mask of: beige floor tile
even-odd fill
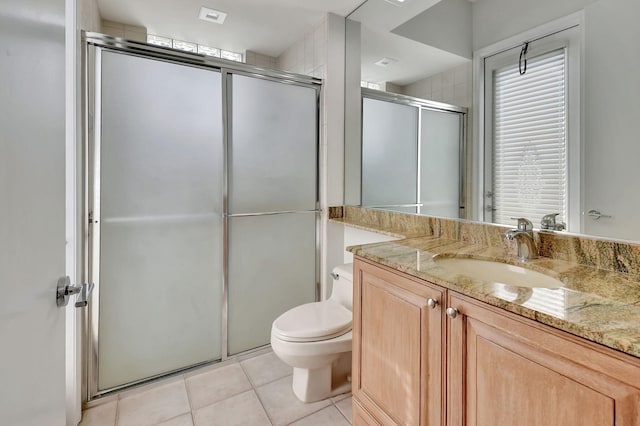
[[[189,412],[190,408],[184,381],[174,381],[174,382],[146,390],[147,391],[128,396],[118,401],[118,426],[139,426],[154,425],[185,413]]]
[[[283,362],[272,352],[240,362],[250,380],[255,387],[263,385],[292,374],[293,370],[292,368]]]
[[[195,426],[272,426],[254,391],[251,390],[197,410],[194,412]]]
[[[155,426],[193,426],[192,415],[191,413],[188,413],[184,414],[174,418],[158,424],[158,425]]]
[[[236,363],[225,367],[209,371],[199,375],[188,377],[186,381],[192,408],[194,410],[225,399],[251,389],[251,385],[242,369],[240,365]]]
[[[291,376],[288,376],[260,387],[256,390],[261,401],[273,423],[277,426],[286,425],[321,409],[331,404],[330,399],[307,404],[300,401],[295,397],[291,388]]]
[[[82,419],[79,426],[114,426],[116,421],[117,401],[112,401],[107,403],[95,406],[86,410],[82,413]]]
[[[341,400],[335,404],[336,406],[344,416],[351,424],[352,420],[352,397],[349,397],[349,398]]]
[[[343,415],[339,412],[337,408],[333,406],[328,407],[323,409],[291,424],[291,426],[349,426],[349,423],[345,419]]]

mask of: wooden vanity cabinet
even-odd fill
[[[448,318],[447,426],[483,426],[506,425],[531,426],[640,426],[640,362],[632,357],[469,298],[449,291],[447,307],[455,308],[458,314],[455,318]]]
[[[353,346],[353,425],[508,426],[640,426],[640,359],[605,347],[388,268],[356,257],[354,265]],[[429,299],[439,302],[432,310]],[[455,309],[445,314],[447,308]]]
[[[356,258],[354,265],[353,336],[353,363],[352,386],[354,398],[353,425],[444,425],[444,395],[443,332],[444,320],[442,309],[445,293],[444,289],[386,268],[369,263]]]

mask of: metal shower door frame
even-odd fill
[[[320,197],[320,148],[322,80],[312,77],[262,68],[147,44],[96,33],[83,32],[82,71],[84,93],[82,98],[83,108],[83,167],[82,171],[84,216],[83,232],[84,252],[84,278],[96,284],[83,321],[83,401],[90,401],[115,392],[160,378],[182,373],[194,368],[227,360],[258,349],[254,349],[232,356],[228,355],[229,262],[228,255],[229,221],[230,217],[249,216],[241,214],[229,215],[229,171],[228,156],[231,139],[231,98],[232,92],[231,75],[236,74],[314,89],[316,93],[316,171],[315,206],[314,210],[251,213],[252,216],[294,213],[305,213],[314,214],[316,219],[315,294],[318,301],[320,296],[321,244],[322,239]],[[101,53],[106,51],[217,71],[221,73],[222,95],[223,159],[222,272],[223,302],[221,314],[222,331],[221,358],[196,364],[104,390],[98,390],[100,274],[100,181],[101,161],[100,157],[101,135]]]

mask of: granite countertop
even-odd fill
[[[396,241],[353,246],[347,249],[353,254],[439,285],[446,288],[506,310],[640,358],[640,282],[633,281],[628,274],[609,271],[566,261],[542,257],[524,263],[503,248],[485,246],[464,241],[444,238],[437,236],[418,236],[400,232],[395,229],[379,229],[369,226],[364,226],[337,219],[331,221],[404,238]],[[544,273],[560,280],[565,286],[556,289],[515,287],[493,282],[488,282],[457,274],[438,265],[432,258],[436,255],[444,255],[495,260],[524,267]]]

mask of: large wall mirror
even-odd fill
[[[568,232],[640,242],[640,166],[640,50],[635,46],[640,37],[640,3],[635,0],[544,0],[533,2],[522,0],[368,0],[347,17],[347,67],[345,151],[345,204],[366,206],[513,225],[512,216],[530,217],[537,228],[545,214],[559,213],[558,222],[566,223]],[[464,137],[456,152],[461,160],[455,178],[452,174],[420,179],[418,175],[429,176],[428,168],[440,165],[449,172],[456,167],[447,163],[443,150],[421,155],[422,171],[401,160],[404,140],[417,139],[432,128],[427,120],[418,119],[419,126],[395,117],[403,103],[432,103],[464,113]],[[385,185],[394,180],[417,181],[421,188],[441,189],[440,198],[459,190],[459,208],[438,211],[427,208],[428,200],[417,197],[416,208],[398,207],[398,200],[385,200],[385,193],[398,196],[401,191],[390,191]],[[371,134],[377,135],[376,153],[384,152],[388,161],[378,161],[367,137]],[[371,108],[371,98],[387,101],[388,110]],[[407,193],[416,193],[410,183],[403,184]],[[451,157],[453,143],[442,142]],[[382,131],[380,126],[387,121],[393,128]],[[415,172],[416,180],[406,176]],[[451,184],[457,177],[459,185]]]

